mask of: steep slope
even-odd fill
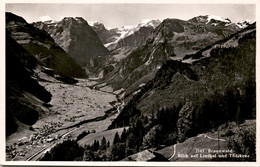
[[[175,125],[171,127],[167,126],[168,129],[172,129],[171,133],[175,136],[177,135],[176,140],[181,141],[188,137],[193,136],[199,133],[206,132],[211,128],[215,128],[222,124],[230,121],[234,121],[241,124],[245,119],[256,119],[256,80],[255,76],[256,46],[256,31],[255,24],[245,29],[243,33],[238,32],[238,45],[231,47],[216,47],[211,50],[209,57],[199,60],[191,64],[184,63],[172,60],[166,61],[156,74],[154,79],[141,87],[111,125],[110,128],[125,126],[138,115],[134,114],[137,110],[143,114],[152,116],[156,112],[158,120],[164,124],[170,123]],[[165,120],[159,119],[164,118]]]
[[[132,52],[123,60],[116,67],[113,72],[108,75],[109,81],[114,87],[116,89],[123,87],[128,89],[126,93],[131,94],[141,84],[146,82],[154,77],[156,73],[163,63],[170,59],[180,60],[186,55],[191,53],[195,53],[206,46],[224,38],[231,34],[235,33],[240,28],[226,25],[226,22],[221,22],[217,24],[208,24],[206,20],[199,22],[194,18],[188,21],[176,19],[165,19],[151,34],[146,40],[144,44]],[[204,16],[207,18],[209,16]]]
[[[256,23],[251,23],[253,24],[247,25],[247,27],[241,30],[236,33],[231,35],[227,38],[225,38],[222,40],[216,42],[212,44],[207,46],[194,54],[187,55],[183,58],[183,62],[191,63],[198,60],[203,58],[208,57],[210,56],[210,52],[215,48],[220,48],[218,47],[224,48],[228,48],[237,47],[239,43],[238,43],[240,38],[242,38],[244,34],[254,31],[255,31],[254,27],[256,26]]]
[[[35,123],[42,114],[44,114],[44,108],[42,104],[51,101],[51,94],[38,84],[38,82],[31,78],[34,69],[38,63],[36,59],[27,51],[13,39],[12,39],[7,30],[6,39],[6,135],[8,136],[13,133],[18,129],[18,124],[22,123],[26,125],[31,125]]]
[[[238,45],[234,47],[219,47],[211,49],[210,56],[199,60],[190,64],[179,61],[171,60],[166,62],[156,74],[153,80],[141,86],[137,92],[120,113],[110,126],[109,129],[128,126],[130,130],[126,142],[120,144],[133,145],[125,155],[125,157],[138,152],[141,154],[144,149],[154,150],[159,149],[159,153],[164,154],[168,160],[175,161],[192,161],[197,160],[193,153],[198,149],[206,151],[198,153],[205,157],[199,160],[216,161],[256,161],[256,121],[256,70],[256,26],[252,25],[242,33],[239,32]],[[208,149],[225,150],[231,150],[231,154],[223,158],[222,153],[209,153]],[[209,158],[209,154],[214,155]]]
[[[73,77],[86,77],[84,70],[76,63],[74,59],[69,56],[63,49],[59,47],[49,35],[49,34],[42,30],[40,30],[32,25],[27,23],[23,18],[8,12],[6,14],[6,26],[7,30],[11,33],[12,38],[13,38],[29,52],[37,58],[41,63],[47,67],[54,69],[57,73],[64,74]]]
[[[190,74],[194,73],[197,75],[198,81],[190,78],[188,74],[183,75],[180,73],[173,72],[168,71],[176,68],[176,65],[166,63],[158,72],[153,81],[153,85],[158,88],[158,94],[154,92],[145,98],[143,102],[141,102],[139,106],[145,111],[155,112],[157,107],[161,108],[166,107],[167,103],[167,99],[173,99],[172,104],[176,101],[177,103],[182,99],[184,103],[189,99],[199,97],[202,92],[203,97],[212,96],[217,92],[224,92],[228,89],[239,89],[242,91],[247,82],[255,83],[255,26],[252,26],[243,33],[238,33],[239,36],[238,41],[238,45],[233,47],[216,47],[211,50],[209,57],[193,63],[194,64],[189,65],[191,70]],[[150,98],[160,103],[159,107],[146,106]],[[155,106],[159,103],[151,103]],[[163,97],[158,95],[162,93]],[[173,92],[170,94],[166,92]]]
[[[109,51],[104,47],[97,35],[83,18],[79,17],[74,18],[70,17],[66,17],[58,22],[38,22],[33,24],[40,29],[44,30],[50,34],[58,45],[62,48],[81,65],[85,66],[89,69],[96,67],[100,63],[99,61],[105,58],[109,55]]]

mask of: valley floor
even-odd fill
[[[108,127],[117,116],[123,104],[117,97],[118,92],[114,92],[105,84],[100,84],[93,80],[82,79],[78,79],[78,83],[74,85],[64,84],[52,78],[48,78],[42,75],[39,83],[47,89],[52,95],[52,99],[49,103],[51,106],[45,108],[46,113],[41,113],[40,119],[30,128],[20,123],[18,131],[7,138],[6,143],[6,161],[37,161],[48,151],[56,145],[68,139],[75,139],[85,131],[90,133],[78,140],[78,144],[83,147],[86,145],[91,145],[96,140],[102,141],[103,135],[111,144],[116,132],[122,134],[123,128],[107,130]],[[171,145],[156,151],[152,150],[143,150],[143,151],[125,158],[124,160],[132,160],[145,161],[150,158],[155,158],[159,155],[169,161],[208,161],[217,158],[221,158],[225,161],[230,154],[235,154],[234,150],[228,150],[228,140],[231,140],[225,135],[228,129],[224,127],[218,131],[207,132],[193,137],[187,138],[184,142]],[[233,125],[231,130],[236,131],[240,128],[254,128],[256,123],[255,120],[248,120],[240,125]],[[223,150],[229,153],[220,154],[208,151],[211,150]],[[93,88],[99,85],[100,89]]]
[[[119,107],[110,102],[117,102],[116,94],[104,91],[105,90],[95,90],[90,87],[98,82],[82,79],[78,79],[78,83],[74,85],[64,84],[54,79],[44,77],[44,81],[39,81],[39,83],[47,89],[52,95],[52,99],[49,104],[53,105],[47,109],[45,113],[41,113],[41,118],[34,124],[30,131],[28,126],[22,125],[20,126],[18,131],[7,138],[6,143],[7,151],[6,160],[14,161],[19,160],[23,161],[28,160],[37,160],[58,143],[60,143],[69,138],[74,139],[81,133],[85,131],[90,131],[90,138],[95,138],[95,135],[101,136],[98,133],[103,133],[111,123],[112,120],[115,119],[118,114],[117,109],[107,114],[106,111]],[[110,136],[113,136],[116,130],[112,131]],[[90,142],[88,138],[81,140]],[[120,128],[118,132],[122,131]],[[110,133],[106,131],[107,135]]]

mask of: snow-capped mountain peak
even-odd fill
[[[249,19],[240,21],[237,23],[235,24],[240,28],[244,28],[248,26],[248,25],[253,23],[255,21],[247,20]]]
[[[245,20],[240,21],[237,23],[245,23],[252,24],[254,21],[247,19]]]
[[[212,20],[214,20],[227,23],[231,23],[231,21],[227,18],[223,18],[219,16],[209,15],[205,15],[207,16],[207,20],[206,24],[207,24]]]
[[[137,31],[142,27],[148,27],[150,26],[154,28],[158,26],[161,22],[161,21],[157,19],[157,20],[148,19],[144,19],[140,21],[137,25],[138,26],[128,25],[124,26],[120,28],[118,28],[118,30],[120,33],[121,34],[125,34],[122,36],[120,37],[125,37],[132,34]]]
[[[54,20],[49,16],[42,16],[38,18],[38,20],[42,21],[42,22]]]
[[[216,23],[222,23],[229,24],[232,22],[227,18],[223,18],[219,16],[209,15],[202,15],[195,17],[189,20],[189,21],[203,23],[207,24],[211,24],[216,25]]]
[[[148,19],[144,19],[136,26],[139,27],[146,27],[150,26],[154,28],[158,26],[161,22],[161,21],[157,19],[158,20]]]
[[[135,31],[135,26],[129,25],[128,25],[118,28],[118,32],[120,35],[115,42],[117,42],[121,39],[126,37],[134,33]]]
[[[201,23],[210,25],[215,26],[234,26],[234,28],[241,29],[245,28],[249,25],[253,23],[255,21],[247,20],[243,20],[236,23],[231,22],[231,20],[227,18],[219,17],[221,16],[207,15],[202,15],[195,17],[189,20],[189,21],[197,23]]]
[[[97,21],[88,21],[88,23],[90,26],[94,26],[96,25],[103,24]]]
[[[146,24],[152,21],[152,19],[145,19],[141,20],[142,21],[138,24]]]
[[[117,33],[119,34],[118,37],[115,38],[115,41],[105,44],[106,47],[108,47],[112,45],[114,45],[120,41],[120,40],[129,36],[133,34],[137,31],[142,27],[152,27],[153,29],[157,27],[161,22],[161,21],[157,19],[157,20],[148,19],[144,19],[140,21],[136,26],[130,25],[126,25],[119,28],[117,28]]]
[[[121,31],[122,30],[132,30],[135,26],[130,25],[127,25],[123,26],[117,29]]]

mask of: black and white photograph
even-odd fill
[[[256,0],[249,3],[192,3],[171,2],[165,3],[131,3],[127,2],[109,3],[82,2],[58,3],[47,2],[42,3],[36,2],[4,2],[4,39],[5,59],[5,106],[3,111],[5,123],[3,137],[5,141],[3,158],[6,163],[31,161],[48,162],[74,161],[87,162],[155,162],[216,162],[257,162],[257,142],[256,61],[256,40],[257,9]]]

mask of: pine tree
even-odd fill
[[[98,140],[94,140],[94,142],[92,146],[93,151],[97,151],[98,150],[100,145],[99,146],[99,141]]]
[[[127,136],[127,132],[125,128],[124,128],[121,135],[121,142],[126,142]]]
[[[120,142],[120,138],[118,132],[116,132],[114,137],[113,144],[113,145]]]
[[[107,145],[106,146],[107,143],[106,138],[103,136],[101,143],[101,149],[104,150],[106,149]]]
[[[125,156],[126,144],[124,143],[117,143],[113,145],[112,148],[111,152],[112,154],[112,159],[110,160],[120,160],[124,158]]]

